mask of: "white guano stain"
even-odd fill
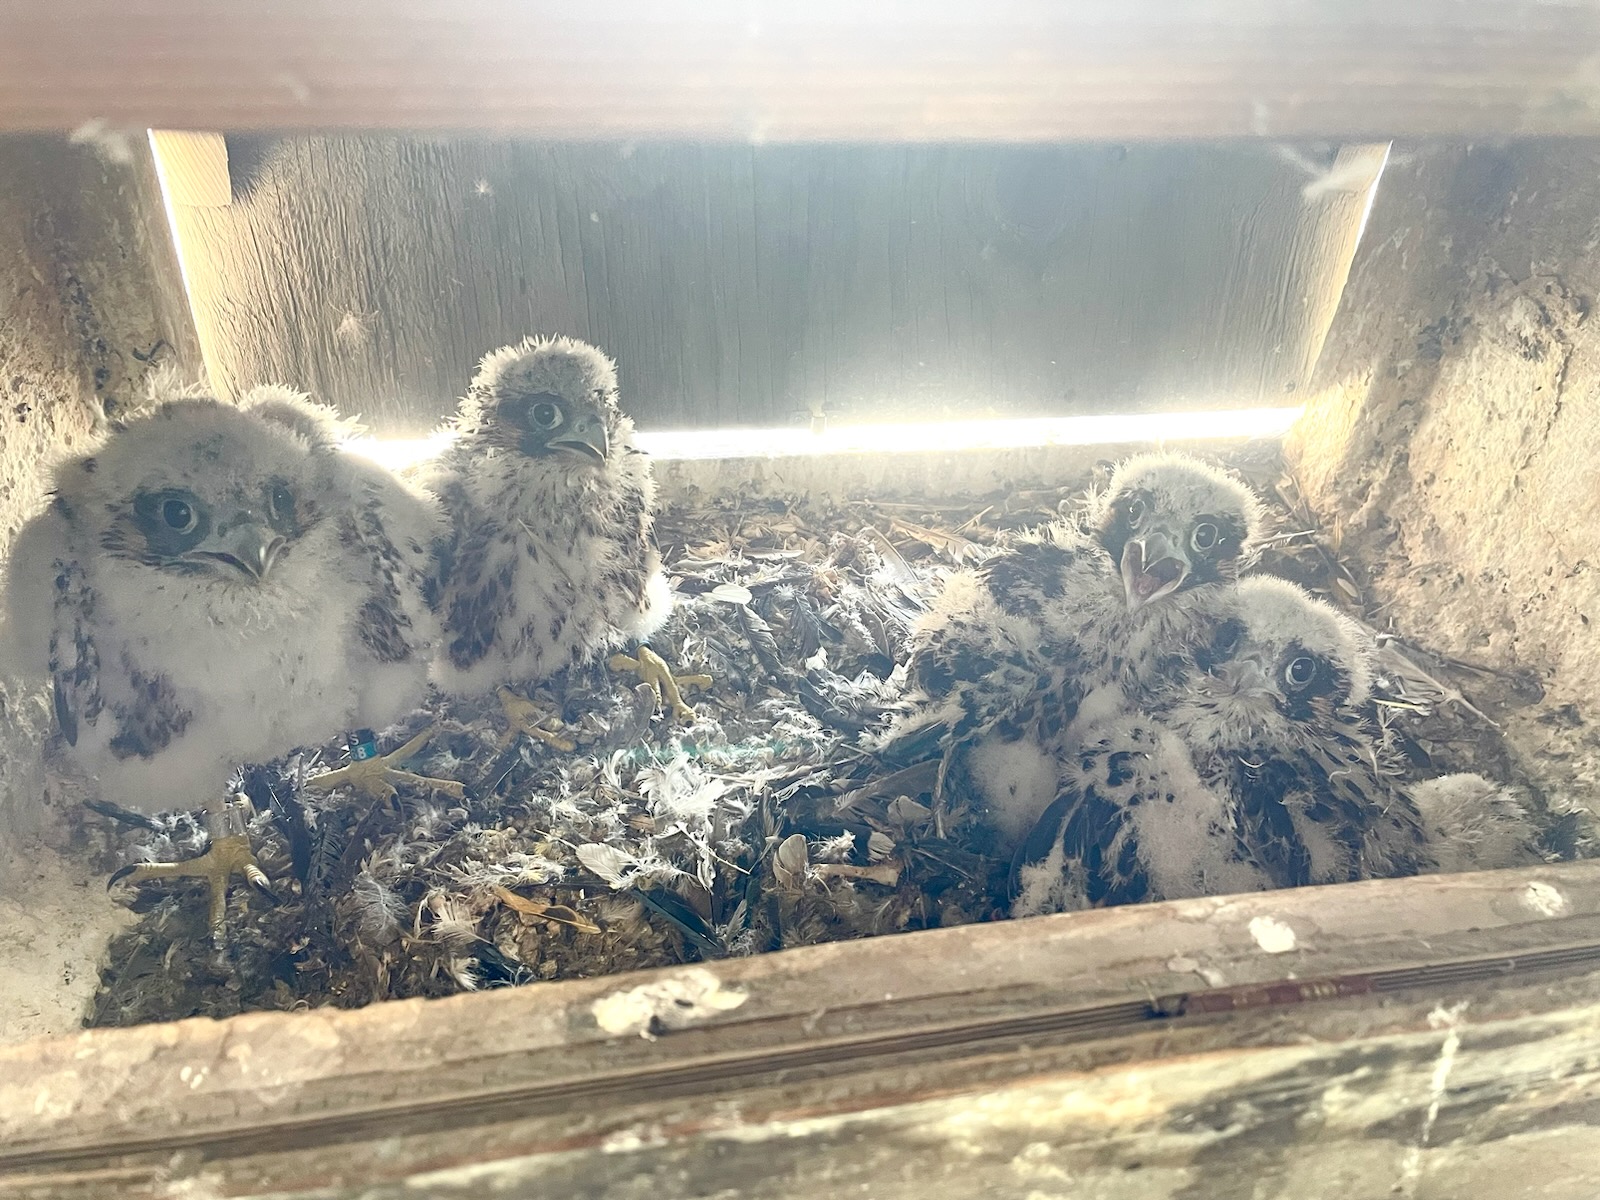
[[[1556,887],[1538,880],[1529,883],[1523,894],[1523,902],[1529,909],[1544,917],[1558,917],[1566,914],[1570,906],[1565,896]]]
[[[1251,919],[1248,926],[1248,931],[1260,949],[1269,954],[1282,954],[1296,949],[1297,939],[1293,929],[1285,923],[1272,916],[1258,916]]]
[[[591,1011],[601,1030],[614,1035],[637,1034],[648,1039],[659,1031],[686,1028],[743,1005],[749,994],[739,989],[724,987],[721,980],[705,968],[692,968],[678,974],[602,997],[591,1004]]]
[[[1441,1005],[1429,1014],[1428,1021],[1432,1028],[1447,1031],[1430,1080],[1429,1099],[1417,1142],[1408,1148],[1402,1162],[1400,1179],[1392,1192],[1408,1200],[1415,1196],[1423,1170],[1423,1153],[1430,1140],[1461,1043],[1461,1016],[1469,1004],[1466,1000],[1447,1009]]]

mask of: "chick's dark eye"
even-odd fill
[[[1191,532],[1191,545],[1194,550],[1201,552],[1208,551],[1216,547],[1220,539],[1218,528],[1213,522],[1204,521],[1197,524]]]
[[[1287,686],[1296,691],[1305,690],[1317,677],[1317,662],[1312,657],[1301,655],[1289,661],[1284,670],[1284,679]]]
[[[1142,521],[1145,515],[1146,507],[1144,501],[1138,498],[1133,498],[1128,503],[1127,508],[1128,518],[1132,523],[1137,524]]]
[[[551,402],[539,402],[532,406],[531,417],[535,425],[543,429],[555,429],[562,423],[562,415],[559,408]]]
[[[292,514],[294,507],[294,497],[286,486],[280,484],[273,487],[270,496],[271,505],[274,515],[285,516]]]
[[[163,522],[174,531],[186,533],[194,529],[197,520],[193,507],[185,501],[173,498],[163,502],[160,511]]]

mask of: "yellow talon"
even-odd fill
[[[563,735],[541,728],[547,716],[537,704],[501,686],[496,693],[509,728],[499,741],[499,748],[503,750],[509,747],[521,733],[545,742],[560,751],[569,752],[575,750],[575,743]]]
[[[640,646],[637,658],[622,654],[613,655],[608,662],[611,670],[633,672],[654,691],[658,705],[669,705],[675,719],[692,722],[697,714],[683,699],[680,688],[684,687],[709,688],[714,681],[710,675],[696,674],[675,676],[666,662],[647,646]]]
[[[235,875],[241,876],[251,885],[275,901],[268,879],[255,859],[246,830],[253,809],[244,793],[236,793],[227,802],[211,801],[207,803],[210,847],[203,855],[182,862],[141,864],[122,868],[111,876],[108,887],[124,880],[136,884],[158,879],[199,878],[207,881],[210,899],[209,922],[213,943],[220,947],[224,941],[226,908],[229,882]]]
[[[418,753],[436,731],[436,727],[429,727],[389,754],[352,762],[345,766],[313,776],[306,781],[306,786],[325,792],[347,786],[377,803],[387,802],[397,795],[397,783],[439,791],[457,799],[466,799],[465,785],[457,781],[432,778],[397,769],[397,765]]]

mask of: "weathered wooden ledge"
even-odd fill
[[[0,1196],[167,1196],[184,1181],[208,1195],[374,1196],[479,1194],[699,1196],[730,1188],[750,1197],[800,1194],[819,1170],[832,1182],[812,1195],[870,1182],[875,1196],[917,1195],[908,1162],[940,1182],[940,1196],[1027,1195],[1054,1170],[1085,1181],[1099,1171],[1147,1171],[1150,1196],[1236,1194],[1181,1190],[1202,1175],[1216,1186],[1280,1151],[1283,1171],[1341,1152],[1437,1173],[1595,1131],[1600,1119],[1600,862],[1142,906],[821,946],[747,959],[425,1001],[98,1031],[0,1049]]]

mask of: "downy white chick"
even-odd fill
[[[966,752],[965,768],[985,802],[984,818],[1008,849],[1019,842],[1056,795],[1056,753],[1083,728],[1123,711],[1140,689],[1163,676],[1165,648],[1180,644],[1194,608],[1236,577],[1260,537],[1263,519],[1259,501],[1245,484],[1196,460],[1176,454],[1148,454],[1125,461],[1090,507],[1086,530],[1066,521],[1052,523],[950,580],[916,634],[909,675],[924,699],[890,731],[884,757],[906,762],[936,746]]]
[[[416,705],[423,695],[437,634],[422,592],[438,520],[430,500],[338,448],[342,427],[332,413],[285,389],[261,387],[235,405],[200,396],[161,400],[116,425],[96,451],[64,461],[55,471],[53,502],[21,530],[7,567],[6,599],[8,655],[25,675],[51,683],[59,726],[73,765],[97,779],[104,798],[145,812],[219,801],[232,771],[242,763],[272,759],[355,726],[385,726]]]
[[[439,549],[434,596],[446,635],[434,678],[445,692],[476,694],[546,677],[650,636],[670,614],[671,595],[653,539],[655,488],[648,459],[633,443],[633,422],[619,409],[616,365],[599,350],[574,338],[531,338],[486,355],[453,424],[456,438],[424,481],[442,500],[452,527]],[[671,675],[654,684],[677,699]],[[654,657],[643,651],[646,677]]]
[[[1084,732],[1080,749],[1063,754],[1059,764],[1060,791],[1017,854],[1015,916],[1080,907],[1411,874],[1435,867],[1417,809],[1385,771],[1378,749],[1358,710],[1370,685],[1367,641],[1359,627],[1290,583],[1258,576],[1207,596],[1182,640],[1162,648],[1181,666],[1145,695],[1146,713],[1120,716]]]

